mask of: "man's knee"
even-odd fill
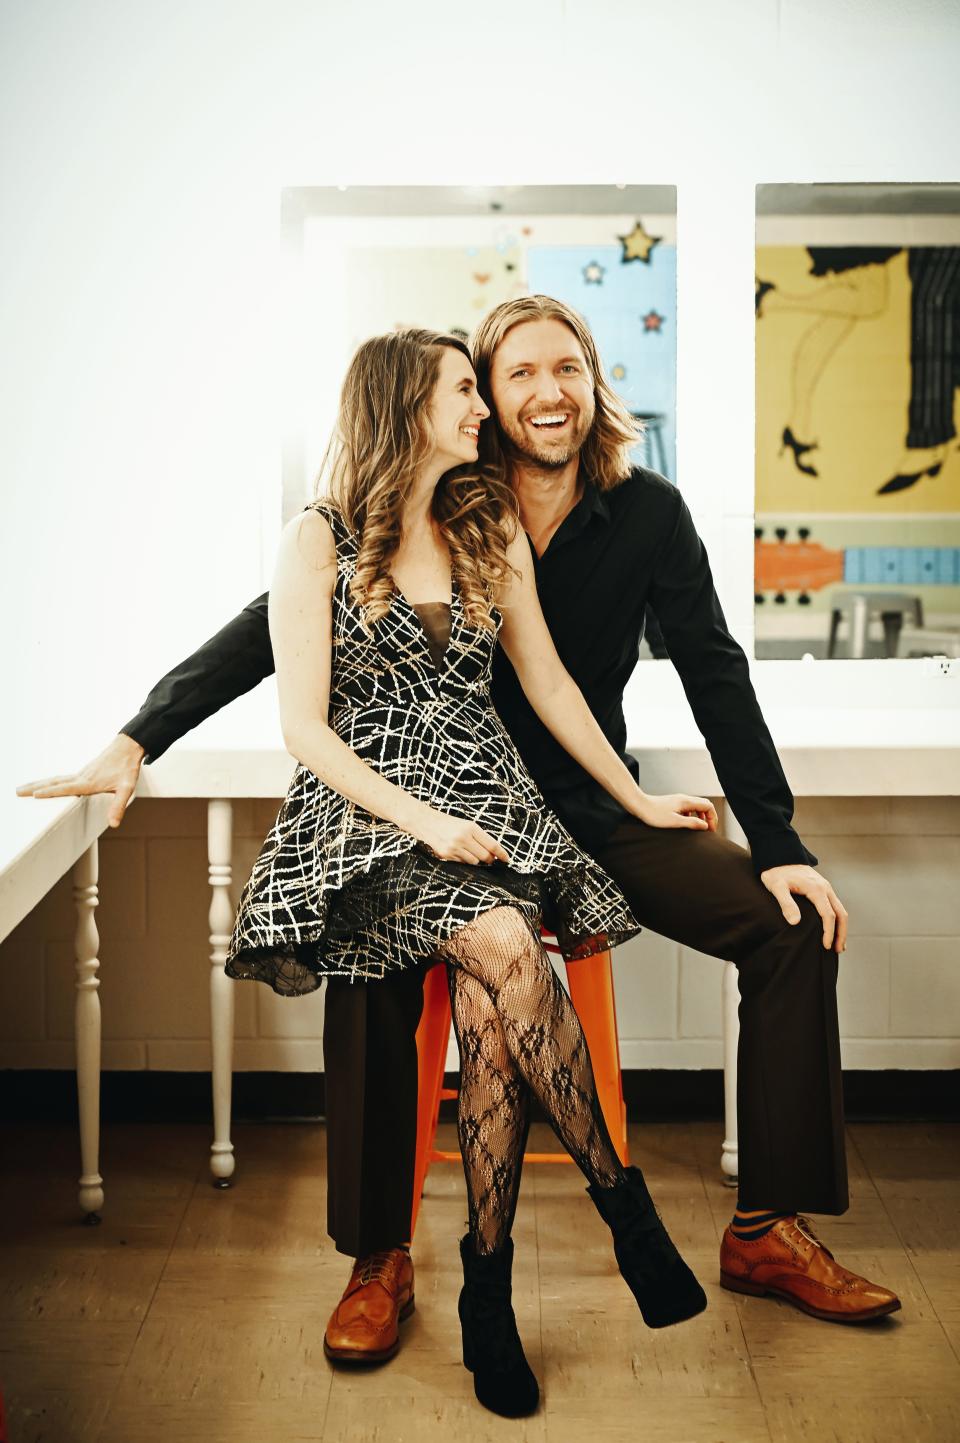
[[[838,957],[834,949],[823,947],[823,920],[814,904],[808,898],[797,896],[796,901],[800,911],[800,921],[790,924],[779,911],[767,940],[738,962],[738,976],[741,1001],[748,1011],[741,1010],[741,1026],[756,1025],[762,1014],[755,1009],[772,1005],[778,1018],[777,1026],[784,1025],[787,1015],[795,1020],[821,1015],[824,1006],[834,1007],[827,999],[835,997],[838,974]]]
[[[800,909],[800,921],[795,923],[789,923],[784,919],[784,925],[797,934],[798,938],[803,940],[804,945],[811,946],[816,942],[822,945],[824,929],[824,920],[814,903],[807,897],[795,894],[794,899]]]
[[[807,970],[815,966],[835,984],[838,972],[838,955],[832,945],[824,946],[824,920],[814,903],[806,896],[794,896],[800,911],[800,921],[791,924],[780,913],[781,937],[789,933],[788,957]]]

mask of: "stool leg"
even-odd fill
[[[868,636],[869,612],[867,600],[861,596],[854,596],[852,614],[850,620],[850,634],[849,657],[854,658],[862,658],[866,656]]]
[[[611,1139],[622,1164],[628,1165],[626,1113],[623,1095],[611,958],[610,951],[566,963],[566,969],[571,1000],[580,1020],[589,1049],[599,1101]]]
[[[885,611],[880,614],[884,636],[884,653],[886,657],[897,657],[899,649],[899,637],[903,621],[903,613],[899,611]]]
[[[438,1118],[446,1054],[450,1035],[451,1017],[445,965],[441,963],[430,969],[424,981],[424,1006],[416,1037],[418,1060],[418,1096],[416,1152],[410,1235],[413,1239],[422,1193],[432,1154]]]

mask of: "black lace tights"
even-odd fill
[[[587,1047],[579,1019],[542,946],[538,933],[514,906],[495,907],[453,935],[444,945],[454,1025],[462,1061],[457,1128],[467,1184],[470,1230],[477,1253],[493,1253],[507,1240],[513,1224],[529,1121],[530,1093],[538,1099],[563,1145],[591,1183],[611,1187],[625,1175],[602,1116]]]

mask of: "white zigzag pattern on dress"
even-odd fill
[[[416,965],[436,953],[438,945],[485,911],[508,902],[537,924],[545,905],[565,955],[584,955],[624,940],[641,930],[617,886],[579,847],[545,803],[490,702],[489,689],[496,636],[468,624],[454,583],[449,644],[440,667],[435,666],[420,617],[398,591],[389,612],[367,632],[348,588],[356,566],[357,540],[332,502],[312,503],[333,529],[337,552],[329,723],[346,744],[382,775],[441,811],[474,820],[502,843],[510,858],[509,868],[442,862],[395,825],[364,810],[299,765],[241,896],[225,969],[230,976],[261,979],[285,996],[314,991],[325,974],[376,980],[392,969]]]

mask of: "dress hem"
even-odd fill
[[[407,961],[387,962],[381,970],[366,972],[335,967],[312,967],[291,955],[293,948],[324,940],[325,928],[314,936],[304,935],[295,943],[283,940],[279,945],[244,949],[226,963],[223,970],[227,976],[236,981],[249,980],[261,982],[281,997],[313,995],[327,978],[351,982],[376,982],[396,973],[447,961],[440,953],[443,946],[489,911],[501,906],[513,907],[540,938],[543,925],[542,909],[535,918],[517,899],[505,898],[437,938],[434,950]],[[566,939],[556,936],[564,962],[578,961],[616,948],[640,933],[643,929],[638,926]],[[275,976],[260,975],[254,970],[230,970],[248,959],[248,966],[260,959],[274,959],[279,957],[287,959],[302,971],[304,981],[310,977],[313,986],[280,988],[275,985],[282,971],[275,969]],[[280,951],[282,947],[290,948],[291,952]]]

